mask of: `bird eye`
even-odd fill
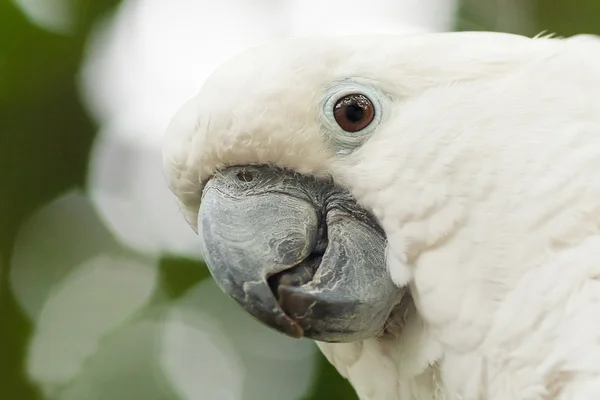
[[[375,117],[375,107],[369,98],[362,94],[349,94],[340,98],[334,105],[333,110],[334,119],[341,129],[349,133],[357,132],[369,126]]]
[[[359,79],[345,79],[334,83],[326,88],[323,98],[321,113],[323,133],[331,140],[338,154],[348,154],[361,146],[371,137],[375,130],[386,115],[389,104],[389,98],[378,88],[377,82]]]

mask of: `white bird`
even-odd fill
[[[312,338],[363,400],[415,399],[582,400],[600,398],[600,39],[590,35],[558,38],[470,32],[399,36],[351,36],[277,40],[250,49],[220,67],[172,120],[163,149],[165,176],[189,224],[199,233],[204,258],[219,286],[259,321],[291,336]]]

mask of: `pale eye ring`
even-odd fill
[[[328,87],[323,97],[322,110],[323,131],[327,138],[332,141],[338,154],[348,154],[364,144],[387,114],[386,107],[389,102],[389,97],[370,81],[364,82],[346,80]]]
[[[337,100],[333,108],[333,115],[336,122],[339,127],[346,132],[352,133],[360,131],[369,126],[375,118],[375,107],[369,98],[363,94],[357,93],[352,93],[344,96]]]

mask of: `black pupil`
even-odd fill
[[[357,122],[361,121],[364,115],[364,110],[356,103],[355,103],[348,105],[346,108],[345,115],[348,120],[352,122]]]

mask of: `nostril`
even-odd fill
[[[244,182],[252,182],[255,178],[255,176],[253,172],[245,170],[244,170],[237,172],[236,177],[239,181]]]

